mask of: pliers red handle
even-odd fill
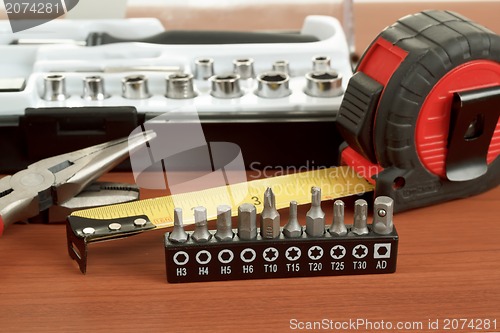
[[[109,171],[128,157],[128,152],[140,146],[154,137],[154,132],[145,133],[131,138],[125,138],[112,141],[76,151],[48,158],[35,163],[13,175],[0,179],[0,236],[5,227],[16,222],[34,217],[56,204],[64,203],[80,193],[84,189],[102,175]]]

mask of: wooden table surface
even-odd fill
[[[121,240],[89,245],[88,275],[82,275],[66,251],[65,225],[14,225],[6,230],[0,244],[0,332],[103,332],[112,330],[122,332],[277,332],[297,331],[313,322],[321,322],[325,328],[352,322],[360,323],[358,327],[350,326],[342,332],[363,332],[393,325],[395,332],[430,332],[438,319],[439,331],[444,331],[447,319],[466,319],[483,328],[451,330],[454,324],[462,325],[462,321],[450,321],[449,331],[500,331],[500,187],[472,198],[398,214],[395,219],[400,238],[398,266],[396,274],[382,275],[350,276],[178,284],[167,284],[162,239],[164,229]],[[111,174],[104,179],[132,181],[130,174]],[[331,220],[331,202],[322,206]],[[399,324],[412,326],[417,329],[395,330]],[[487,319],[491,321],[491,329],[485,329]],[[145,197],[152,196],[152,192],[144,192]]]

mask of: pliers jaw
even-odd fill
[[[31,165],[26,169],[19,172],[12,176],[8,176],[0,179],[0,223],[7,225],[32,218],[47,210],[54,205],[61,205],[69,201],[80,193],[98,178],[112,169],[128,157],[129,151],[138,148],[156,136],[154,132],[149,131],[130,137],[112,141],[91,147],[45,159]],[[138,198],[138,195],[127,196],[123,199],[129,201]],[[118,203],[113,199],[111,203]],[[105,204],[109,204],[107,200]]]

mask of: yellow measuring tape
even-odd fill
[[[236,216],[239,205],[245,202],[252,203],[256,206],[258,213],[263,209],[263,195],[266,188],[271,187],[276,197],[276,208],[281,209],[289,206],[290,201],[296,201],[299,205],[311,203],[311,187],[316,186],[322,188],[322,200],[329,200],[374,191],[374,186],[356,173],[351,167],[344,167],[327,168],[263,179],[187,193],[167,196],[127,203],[78,211],[71,214],[71,216],[102,220],[128,217],[142,215],[146,215],[157,228],[173,227],[173,212],[176,207],[182,208],[184,212],[184,224],[194,224],[194,218],[190,210],[197,206],[204,206],[207,210],[208,220],[216,219],[216,209],[218,205],[225,204],[232,206],[232,215]]]

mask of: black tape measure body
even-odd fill
[[[376,185],[376,195],[387,195],[393,198],[399,211],[473,195],[494,187],[500,183],[500,55],[500,36],[455,13],[440,11],[427,11],[405,17],[383,31],[374,41],[364,54],[355,74],[349,83],[337,120],[340,130],[350,147],[342,152],[342,161],[351,165],[368,178],[372,177]]]

